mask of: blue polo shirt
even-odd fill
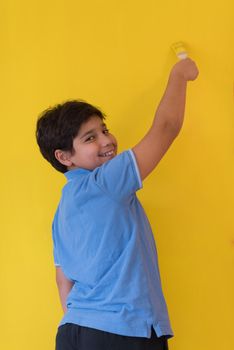
[[[149,222],[135,192],[143,187],[134,154],[131,149],[118,155],[92,171],[81,168],[74,169],[64,173],[68,181],[63,189],[61,199],[53,221],[54,260],[56,265],[61,267],[66,277],[75,282],[67,298],[67,311],[59,324],[72,323],[121,335],[145,337],[150,338],[152,326],[158,336],[165,335],[169,337],[173,335],[161,286],[156,247]]]

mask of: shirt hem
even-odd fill
[[[135,337],[140,337],[151,338],[151,333],[152,327],[153,327],[158,337],[165,336],[169,338],[173,337],[173,333],[170,326],[162,326],[159,324],[155,325],[146,321],[142,321],[137,325],[133,325],[135,324],[130,325],[128,321],[118,322],[118,324],[113,322],[109,319],[104,322],[100,321],[100,314],[96,320],[94,314],[92,319],[82,316],[77,317],[77,313],[79,313],[79,310],[69,310],[67,314],[63,318],[58,326],[61,326],[67,323],[72,323],[80,326],[87,327],[103,331],[110,333],[124,336]]]

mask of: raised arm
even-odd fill
[[[180,61],[174,65],[171,71],[166,89],[158,107],[151,127],[148,132],[138,144],[134,147],[132,149],[136,157],[142,180],[154,169],[179,133],[183,123],[185,107],[187,82],[196,79],[198,75],[198,70],[194,62],[191,59],[187,58]]]
[[[74,284],[73,282],[68,279],[67,279],[62,270],[60,267],[56,267],[56,281],[59,293],[61,304],[64,312],[65,314],[67,310],[66,303],[67,296]]]

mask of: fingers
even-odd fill
[[[174,72],[180,76],[181,76],[187,81],[191,81],[195,80],[198,76],[199,75],[199,71],[197,67],[195,62],[190,58],[186,58],[176,63],[172,69]]]

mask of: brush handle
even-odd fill
[[[177,54],[177,56],[180,60],[185,59],[189,56],[188,55],[187,52],[181,52]]]
[[[185,59],[188,57],[188,54],[184,44],[181,40],[180,42],[177,42],[171,45],[172,50],[173,50],[176,55],[180,60]]]

